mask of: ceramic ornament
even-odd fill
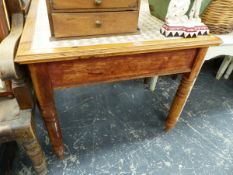
[[[186,15],[189,10],[190,4],[191,4],[191,0],[171,0],[169,5],[168,10],[166,17],[165,22],[161,29],[161,33],[167,37],[173,37],[177,36],[181,37],[182,36],[186,38],[189,37],[196,37],[199,35],[207,35],[209,34],[209,30],[207,26],[203,23],[202,22],[200,16],[199,18],[201,6],[203,0],[195,0],[191,9],[189,13],[189,15]]]

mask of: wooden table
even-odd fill
[[[209,46],[216,46],[222,42],[219,38],[212,36],[205,36],[191,39],[175,38],[169,39],[159,34],[159,29],[162,24],[159,20],[149,15],[148,5],[143,3],[140,18],[140,22],[139,26],[141,30],[139,34],[120,36],[105,37],[86,39],[75,39],[55,41],[50,38],[49,24],[48,22],[44,0],[33,0],[20,43],[15,62],[22,64],[26,64],[29,68],[34,87],[39,104],[43,119],[47,128],[50,140],[54,151],[58,157],[63,158],[64,154],[64,148],[62,140],[62,135],[54,101],[53,89],[58,88],[63,88],[88,84],[110,82],[163,75],[177,74],[183,73],[183,77],[167,118],[165,126],[167,131],[174,127],[182,111],[203,63],[205,55]]]

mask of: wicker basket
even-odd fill
[[[220,34],[229,33],[233,31],[233,1],[231,0],[213,0],[205,12],[202,16],[203,21],[209,28],[211,32],[212,33],[216,34]]]

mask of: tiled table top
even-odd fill
[[[106,36],[94,38],[82,39],[79,38],[62,40],[57,40],[51,39],[51,35],[49,27],[49,23],[47,15],[46,5],[44,0],[40,0],[38,10],[39,16],[38,14],[36,22],[37,21],[35,29],[36,29],[34,36],[33,43],[33,48],[38,49],[46,47],[53,48],[67,47],[78,46],[86,46],[102,44],[123,43],[133,42],[137,43],[138,42],[154,40],[161,40],[168,39],[161,35],[159,31],[161,26],[163,22],[154,17],[150,15],[149,8],[147,1],[142,1],[140,12],[139,23],[139,27],[140,31],[136,34],[131,34],[112,36]]]

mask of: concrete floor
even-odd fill
[[[153,93],[143,87],[143,80],[136,80],[117,83],[88,86],[57,91],[55,92],[56,102],[61,124],[65,146],[65,160],[59,161],[52,153],[48,137],[41,120],[39,112],[36,113],[36,120],[39,125],[37,129],[40,140],[46,154],[48,165],[49,175],[58,175],[63,174],[70,175],[74,174],[83,175],[129,175],[176,175],[180,174],[185,175],[233,175],[233,84],[232,77],[229,81],[223,80],[217,81],[214,76],[218,68],[215,64],[215,60],[205,64],[179,121],[176,128],[169,133],[163,133],[164,123],[171,102],[179,83],[179,79],[173,80],[169,77],[163,77],[159,79],[157,90]],[[32,169],[31,164],[23,153],[20,153],[17,159],[15,167],[16,174],[31,174]]]

